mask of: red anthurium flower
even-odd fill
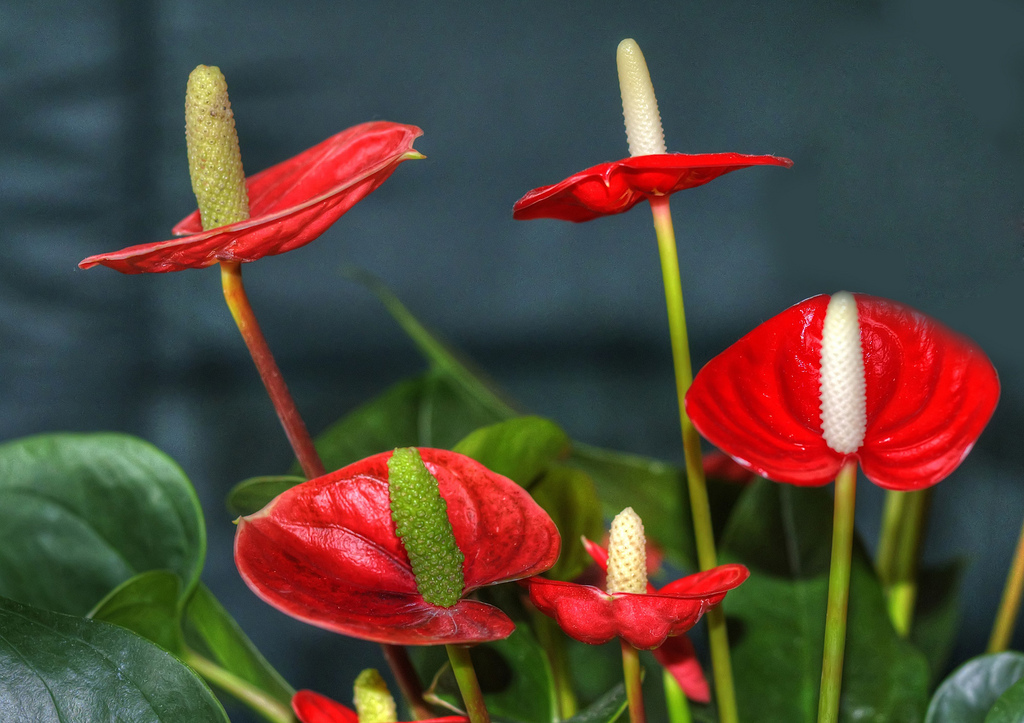
[[[424,466],[437,481],[437,489],[445,504],[455,542],[462,554],[463,598],[448,608],[429,603],[420,594],[407,551],[397,534],[389,505],[389,452],[381,453],[287,490],[259,512],[239,520],[235,543],[235,562],[244,580],[261,599],[293,617],[342,634],[383,643],[410,645],[474,643],[505,638],[515,629],[511,620],[495,607],[463,597],[477,588],[534,575],[551,567],[559,556],[560,540],[555,524],[522,487],[471,459],[453,452],[425,448],[417,450]]]
[[[79,263],[81,268],[103,265],[125,273],[167,272],[209,266],[220,261],[246,262],[292,250],[313,241],[354,205],[379,187],[403,160],[423,157],[411,147],[414,140],[423,133],[415,126],[379,121],[358,125],[341,132],[291,158],[246,179],[251,218],[203,232],[198,210],[177,224],[172,231],[181,238],[130,247],[120,251],[92,256]]]
[[[359,723],[359,719],[355,711],[327,697],[310,690],[299,690],[294,695],[291,702],[292,708],[300,723]],[[464,716],[446,716],[420,721],[420,723],[467,723],[468,719]]]
[[[579,172],[557,184],[538,188],[529,192],[513,205],[513,218],[519,220],[550,218],[579,222],[588,221],[601,216],[623,213],[644,199],[663,196],[705,184],[726,173],[756,165],[793,166],[790,159],[768,155],[747,155],[735,153],[695,154],[666,153],[637,156],[600,164]]]
[[[975,344],[911,308],[881,298],[842,292],[809,298],[765,322],[709,362],[697,376],[686,397],[686,409],[701,434],[746,467],[772,480],[799,485],[821,485],[831,481],[849,458],[857,458],[867,478],[882,487],[895,490],[919,490],[941,481],[961,463],[992,415],[999,396],[999,379],[989,359]]]
[[[710,689],[692,643],[684,634],[667,638],[664,643],[652,651],[657,661],[672,674],[688,698],[700,703],[710,702]],[[607,573],[608,555],[606,548],[584,538],[580,538],[585,549],[599,567]],[[648,573],[658,568],[650,564],[650,548],[648,548]],[[647,593],[657,593],[656,589],[648,583]]]
[[[608,593],[596,587],[533,577],[527,581],[531,601],[542,612],[554,618],[566,634],[575,639],[588,644],[602,644],[615,637],[622,638],[638,649],[653,649],[663,644],[669,636],[680,635],[693,627],[707,610],[721,602],[727,592],[742,583],[750,574],[744,565],[728,564],[673,581],[659,590],[649,586],[647,593]],[[607,554],[603,548],[588,540],[587,549],[602,567],[606,566]]]

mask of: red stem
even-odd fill
[[[241,275],[241,263],[222,261],[221,266],[223,291],[228,306],[251,355],[289,441],[306,477],[310,479],[324,475],[325,470],[305,425],[292,398],[260,328],[245,291]]]
[[[325,469],[263,334],[248,299],[242,280],[240,262],[221,261],[222,283],[225,299],[253,360],[293,450],[307,479],[324,476]],[[422,697],[422,686],[405,649],[401,646],[381,645],[384,655],[415,716],[419,719],[434,717]]]

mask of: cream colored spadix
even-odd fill
[[[640,156],[666,153],[666,145],[656,98],[645,59],[637,43],[632,39],[626,39],[620,42],[617,51],[617,65],[627,139],[631,156]]]
[[[632,508],[628,507],[618,514],[611,523],[609,538],[606,590],[609,593],[623,592],[640,594],[646,592],[647,587],[645,536],[642,520]]]
[[[864,365],[860,329],[855,298],[848,292],[839,292],[832,295],[827,307],[822,333],[820,384],[820,406],[823,438],[830,448],[842,454],[853,453],[862,446],[866,431],[866,407]]]

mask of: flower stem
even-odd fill
[[[295,723],[295,718],[290,709],[255,686],[187,647],[183,656],[184,661],[205,679],[247,706],[270,723]]]
[[[490,719],[471,659],[469,646],[450,644],[446,646],[449,659],[459,687],[467,713],[471,723],[489,723]]]
[[[630,723],[646,723],[644,706],[640,668],[639,651],[625,640],[620,640],[622,653],[624,681],[627,695],[630,719]]]
[[[886,493],[882,521],[882,529],[880,534],[876,556],[876,570],[883,588],[888,588],[894,581],[897,554],[908,493],[889,489]]]
[[[905,492],[906,499],[898,545],[891,583],[886,589],[887,604],[890,618],[897,633],[904,638],[909,635],[912,622],[917,589],[916,575],[924,529],[924,523],[930,499],[930,489]]]
[[[529,612],[530,620],[539,643],[545,652],[551,667],[559,714],[562,720],[566,720],[574,716],[578,709],[578,701],[571,685],[571,674],[565,642],[566,638],[554,620],[530,606]]]
[[[834,723],[838,721],[845,641],[854,530],[854,516],[856,493],[856,461],[850,461],[843,466],[835,480],[835,492],[832,547],[825,628],[825,638],[818,715],[818,723]]]
[[[381,644],[384,656],[408,705],[415,719],[420,720],[432,718],[434,714],[423,699],[423,688],[420,680],[410,660],[407,649],[403,646],[390,644]]]
[[[309,479],[325,475],[325,469],[304,422],[288,389],[259,325],[246,293],[241,276],[241,263],[222,261],[220,265],[223,291],[228,306],[255,364],[287,437],[305,475]],[[404,649],[399,646],[382,646],[385,657],[414,714],[421,719],[433,716],[422,697],[422,687]]]
[[[663,669],[663,684],[669,723],[691,723],[692,719],[687,699],[685,694],[672,674],[667,670]]]
[[[661,263],[670,333],[687,478],[698,560],[701,571],[716,567],[717,561],[709,501],[703,467],[699,435],[685,411],[684,400],[693,378],[675,237],[668,196],[650,198]],[[724,611],[719,606],[708,611],[706,616],[716,694],[721,723],[737,723],[738,718]]]
[[[1008,647],[1012,636],[1020,607],[1022,592],[1024,588],[1024,527],[1022,527],[1016,550],[1007,579],[999,608],[988,646],[987,653],[995,653],[1005,651]]]
[[[222,285],[226,302],[248,348],[288,439],[306,477],[311,478],[322,476],[325,471],[311,438],[292,398],[260,328],[245,291],[241,274],[241,263],[221,261]]]

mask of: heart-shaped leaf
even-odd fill
[[[80,615],[88,613],[111,589],[140,572],[156,569],[169,569],[183,580],[182,595],[188,595],[197,583],[205,554],[205,531],[201,509],[189,480],[173,460],[143,440],[116,434],[55,434],[27,438],[0,445],[0,504],[5,520],[0,529],[0,594],[36,607]]]
[[[1024,655],[1013,651],[977,657],[966,662],[945,679],[936,691],[928,708],[925,723],[985,723],[989,713],[999,698],[1024,677]]]
[[[997,700],[984,719],[984,723],[1020,723],[1024,718],[1024,677],[1008,688]]]
[[[496,473],[504,475],[527,489],[555,462],[568,456],[571,446],[571,441],[562,429],[553,422],[540,417],[522,416],[477,429],[461,440],[452,450],[477,460]]]
[[[295,691],[269,663],[245,634],[237,623],[207,587],[200,582],[185,606],[184,629],[185,640],[193,650],[215,662],[233,674],[255,686],[288,708]]]
[[[563,545],[558,562],[545,576],[558,580],[572,580],[589,567],[592,561],[580,541],[581,537],[600,540],[604,533],[602,510],[593,482],[586,473],[574,468],[563,466],[555,466],[548,470],[530,490],[532,496],[551,517],[558,528],[563,540]]]
[[[131,722],[180,723],[228,723],[223,708],[201,680],[171,654],[123,628],[103,622],[54,613],[0,598],[0,720],[39,723],[112,720]]]
[[[226,501],[226,505],[230,513],[236,516],[243,516],[252,514],[259,511],[275,497],[290,488],[305,481],[304,477],[288,475],[262,476],[250,478],[238,483],[230,490]]]
[[[181,657],[184,647],[180,625],[180,596],[181,582],[176,574],[162,569],[141,573],[121,584],[103,599],[88,616],[93,619],[112,623],[128,629]]]
[[[822,490],[787,486],[761,481],[747,489],[736,508],[723,538],[722,558],[749,565],[752,574],[745,584],[729,593],[724,604],[735,642],[732,659],[737,683],[737,701],[742,719],[813,723],[817,718],[817,690],[820,683],[828,577],[826,562],[831,544],[831,497]],[[881,589],[869,560],[858,543],[853,557],[840,717],[845,721],[871,720],[904,723],[921,720],[927,700],[928,668],[922,653],[898,637],[890,624]]]

